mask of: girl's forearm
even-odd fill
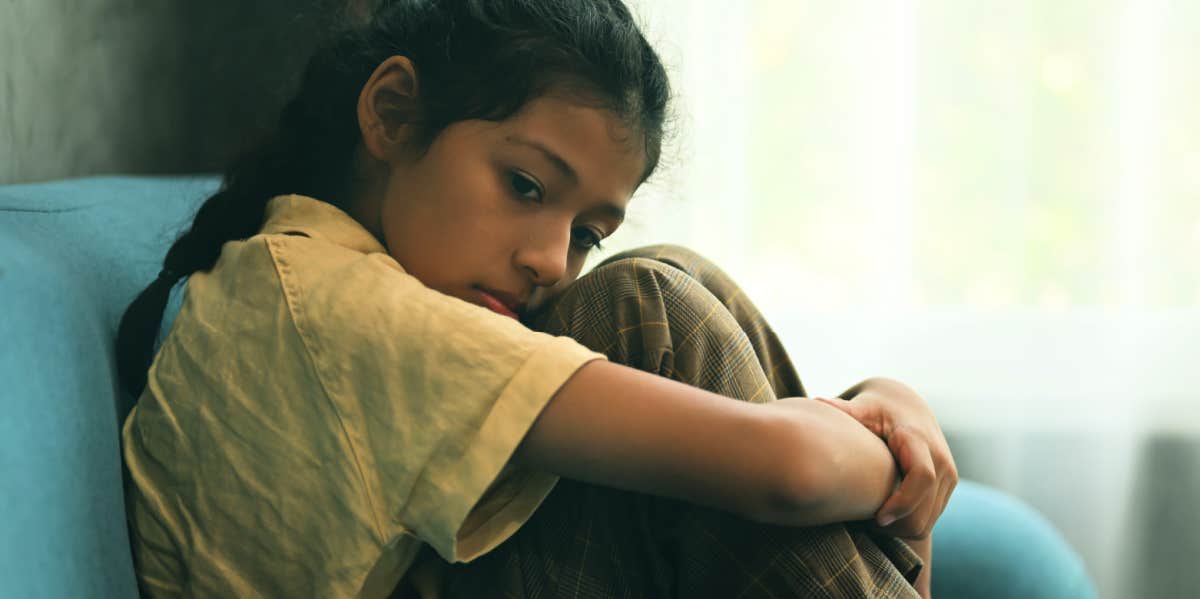
[[[816,525],[871,518],[895,486],[895,467],[887,446],[853,418],[834,407],[811,399],[793,398],[762,404],[735,401],[676,381],[598,359],[581,367],[558,391],[537,418],[512,459],[519,465],[590,483],[678,499],[721,509],[758,521],[797,526]]]
[[[876,511],[893,492],[899,480],[899,472],[887,444],[847,414],[823,403],[807,399],[790,399],[774,402],[777,407],[784,408],[795,417],[790,434],[803,438],[803,454],[795,456],[796,460],[805,462],[810,466],[801,470],[803,478],[796,481],[792,496],[800,499],[782,513],[772,514],[765,519],[776,523],[798,526],[809,526],[874,518]]]

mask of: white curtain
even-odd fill
[[[963,474],[1020,496],[1048,516],[1081,553],[1104,596],[1200,596],[1200,570],[1189,565],[1200,546],[1200,308],[1200,3],[1189,0],[937,0],[756,0],[745,2],[639,0],[631,3],[668,65],[678,94],[674,132],[661,172],[641,191],[611,249],[664,241],[685,244],[714,259],[738,279],[782,335],[811,393],[833,394],[867,375],[888,375],[908,382],[927,397],[949,435]]]

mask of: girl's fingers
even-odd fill
[[[957,470],[952,457],[949,452],[949,448],[946,447],[944,458],[940,461],[944,462],[939,467],[939,486],[937,499],[934,504],[935,511],[932,514],[932,519],[929,524],[930,528],[942,514],[947,506],[954,489],[957,483],[958,477]],[[942,445],[945,446],[944,436],[939,435],[942,440]]]
[[[822,397],[813,397],[818,401],[834,407],[849,415],[869,430],[874,434],[881,437],[883,432],[882,428],[883,424],[879,412],[878,406],[868,401],[860,400],[846,400],[839,397],[831,399]]]
[[[910,429],[899,426],[887,439],[890,450],[900,466],[903,480],[894,494],[885,501],[877,513],[877,521],[880,526],[884,527],[913,513],[930,494],[935,492],[937,480],[932,458],[927,443]]]
[[[944,437],[939,436],[943,440],[939,446],[935,440],[934,447],[931,447],[931,455],[937,471],[933,499],[930,508],[926,513],[926,519],[922,527],[922,532],[930,532],[943,512],[957,482],[957,472],[952,458],[945,444]]]
[[[844,400],[839,398],[831,399],[823,397],[814,397],[814,399],[837,409],[848,414],[858,420],[858,418],[855,413],[855,406],[851,406],[852,402]]]
[[[957,473],[956,469],[952,467],[946,476],[942,485],[942,493],[937,504],[936,518],[941,516],[947,506],[957,483]]]

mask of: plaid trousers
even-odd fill
[[[923,566],[920,559],[903,541],[868,530],[863,523],[840,523],[814,527],[787,527],[752,522],[721,511],[678,501],[562,479],[528,522],[501,546],[470,563],[446,565],[443,596],[452,599],[495,597],[530,599],[569,597],[583,599],[642,598],[918,597],[911,584]],[[719,268],[691,251],[675,246],[653,246],[615,255],[572,284],[528,322],[534,329],[573,338],[614,361],[740,400],[758,402],[805,395],[804,389],[779,340],[741,289]],[[781,461],[803,456],[778,456]]]

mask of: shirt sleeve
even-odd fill
[[[304,237],[271,236],[269,243],[295,325],[305,343],[317,375],[337,413],[383,536],[411,533],[433,547],[447,561],[469,561],[503,542],[527,520],[558,480],[552,474],[512,467],[508,460],[553,394],[587,361],[605,358],[571,339],[532,331],[513,319],[425,287],[385,254],[363,254]]]

